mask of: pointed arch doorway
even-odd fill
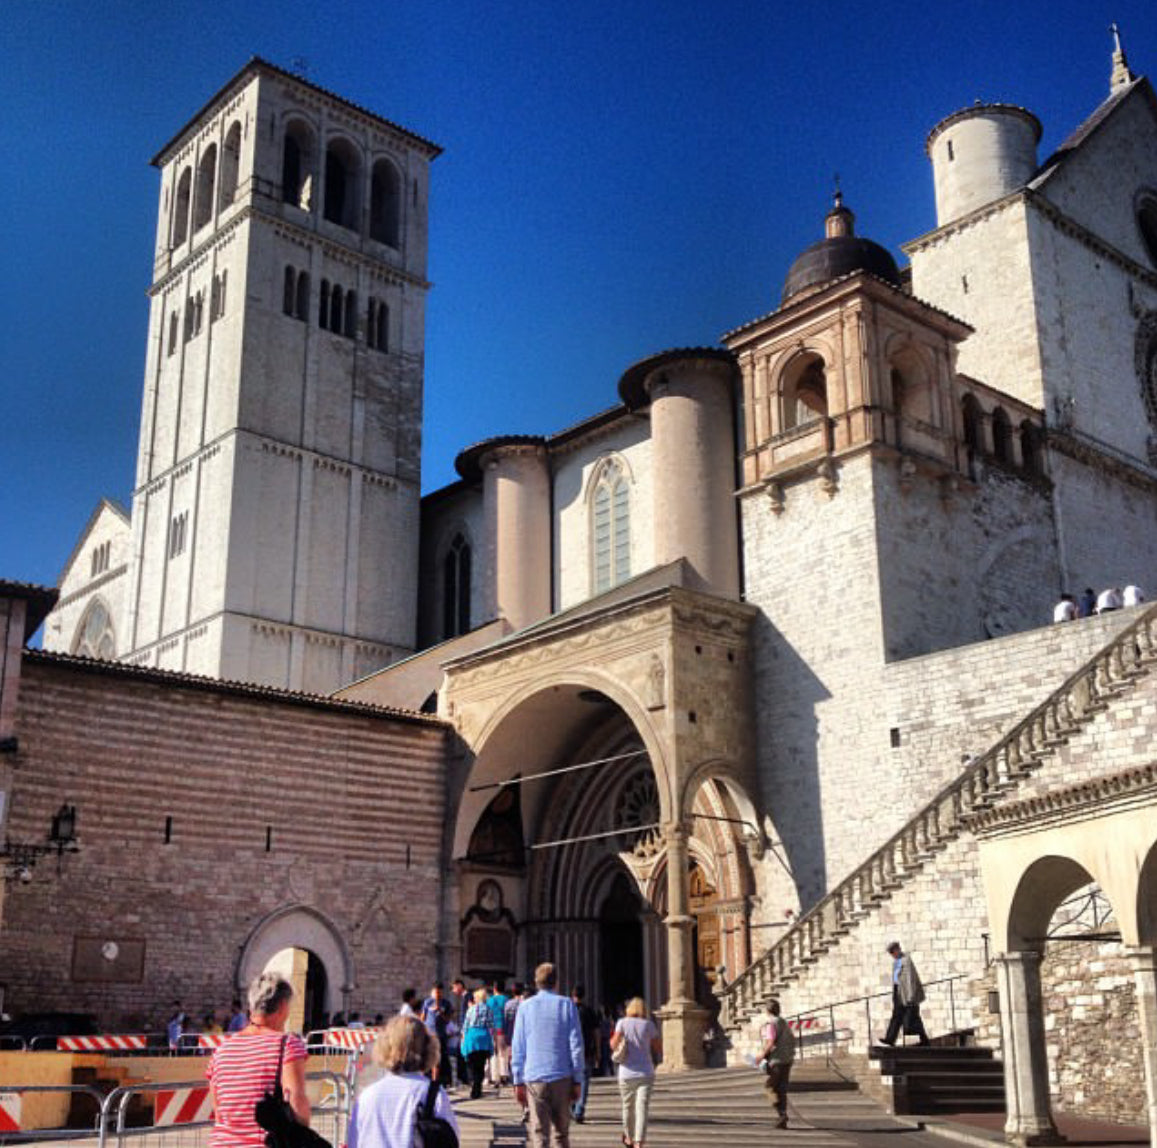
[[[632,877],[623,869],[614,878],[599,911],[599,966],[603,1005],[615,1008],[634,996],[644,995],[645,968],[642,906]]]

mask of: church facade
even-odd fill
[[[1023,107],[980,103],[941,120],[928,137],[938,226],[906,245],[909,267],[856,231],[855,216],[837,195],[818,239],[793,262],[773,309],[722,334],[719,346],[664,350],[624,370],[615,405],[559,433],[503,435],[462,450],[458,483],[418,498],[428,186],[435,145],[259,60],[242,69],[156,157],[162,184],[137,482],[131,514],[101,503],[68,566],[43,641],[55,672],[84,658],[118,659],[158,684],[173,670],[395,715],[427,711],[445,736],[439,785],[444,829],[422,968],[503,977],[549,956],[600,1001],[640,992],[662,1009],[670,1063],[700,1063],[703,1031],[717,1011],[734,1047],[773,988],[800,1010],[867,991],[878,930],[902,930],[922,947],[924,976],[982,978],[987,964],[979,833],[964,834],[963,800],[942,808],[999,750],[1005,796],[1019,775],[1005,740],[1108,648],[1131,660],[1116,683],[1147,683],[1148,614],[1134,610],[1042,630],[1061,591],[1142,582],[1157,559],[1157,98],[1117,48],[1107,98],[1051,157],[1037,156],[1041,124]],[[977,910],[951,944],[926,920],[890,915],[902,901],[895,849],[932,881],[907,908],[934,919],[937,897]],[[1090,750],[1073,774],[1091,778],[1144,763]],[[405,830],[382,766],[382,839]],[[1150,719],[1116,711],[1123,690],[1103,694],[1125,741]],[[1156,911],[1124,928],[1152,950]],[[1065,702],[1064,721],[1095,720],[1088,698]],[[952,1027],[981,1024],[978,995],[968,997]],[[1022,1132],[1037,1115],[1028,1089]]]

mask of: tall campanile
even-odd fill
[[[253,59],[154,157],[162,175],[136,485],[133,498],[133,551],[125,659],[134,663],[312,692],[327,692],[412,651],[415,641],[429,166],[440,150],[425,139],[264,61]]]

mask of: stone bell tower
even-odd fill
[[[313,692],[328,692],[413,650],[416,593],[429,165],[440,149],[417,135],[272,65],[254,58],[155,157],[161,184],[138,465],[132,515],[134,542],[125,657],[132,662]]]

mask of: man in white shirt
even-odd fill
[[[1125,587],[1123,597],[1123,604],[1125,608],[1134,607],[1140,605],[1145,601],[1145,596],[1140,587],[1134,584],[1131,584]]]
[[[1122,608],[1122,596],[1120,590],[1114,587],[1109,587],[1098,594],[1096,611],[1098,615],[1117,610]]]
[[[1078,614],[1076,603],[1072,594],[1063,593],[1054,608],[1053,622],[1058,623],[1076,620]]]

